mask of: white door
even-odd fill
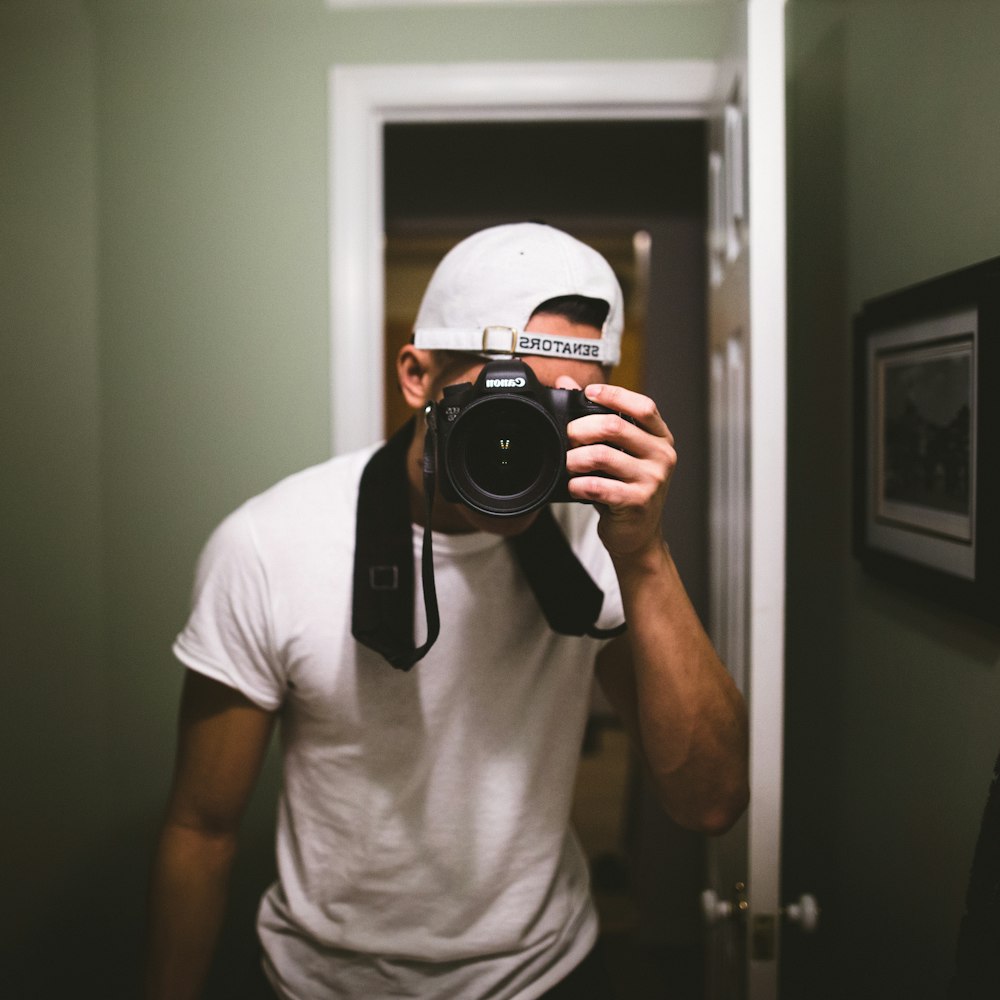
[[[751,804],[745,817],[731,832],[711,843],[705,909],[709,925],[708,995],[713,1000],[773,1000],[777,995],[780,930],[780,851],[783,697],[785,475],[785,289],[784,0],[743,0],[735,5],[730,50],[721,64],[717,107],[710,120],[709,345],[712,440],[711,505],[711,634],[750,705]]]

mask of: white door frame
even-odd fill
[[[719,111],[719,87],[730,71],[711,59],[655,62],[503,63],[389,66],[337,66],[330,70],[330,227],[331,431],[333,452],[342,453],[382,438],[384,310],[383,125],[394,122],[661,118],[710,118]],[[785,365],[783,0],[748,0],[747,92],[752,138],[748,155],[750,236],[749,473],[749,664],[751,688],[751,783],[754,799],[749,815],[751,919],[776,921],[779,908],[781,734],[784,620]],[[749,996],[774,997],[776,989],[776,961],[750,959]]]
[[[752,671],[750,707],[751,755],[751,786],[756,801],[749,813],[750,936],[775,928],[775,954],[770,958],[755,954],[751,946],[748,974],[748,998],[760,1000],[777,996],[782,908],[779,853],[758,849],[758,845],[781,845],[784,708],[785,547],[786,503],[786,250],[785,95],[784,0],[757,0],[749,3],[747,25],[747,102],[752,138],[748,157],[750,306],[750,553],[749,660]]]
[[[334,454],[377,442],[383,435],[383,337],[384,315],[383,125],[393,122],[662,118],[709,118],[719,110],[720,64],[710,59],[654,62],[510,63],[333,67],[329,73],[330,141],[330,232],[331,430]],[[784,160],[775,154],[784,144],[783,0],[743,0],[748,10],[748,108],[753,127],[749,160],[750,271],[749,408],[749,677],[751,692],[751,783],[754,799],[749,812],[751,920],[776,922],[780,911],[779,884],[781,737],[784,618],[785,428],[785,253]],[[776,996],[776,960],[749,961],[749,995],[755,1000]],[[768,704],[777,706],[777,718],[760,716]],[[759,849],[770,841],[776,853]],[[772,131],[758,127],[766,118]]]
[[[666,61],[444,64],[334,66],[329,73],[330,140],[329,163],[330,209],[331,447],[335,455],[378,441],[383,435],[384,218],[383,207],[383,125],[394,122],[415,122],[589,119],[594,120],[707,118],[713,105],[718,67],[712,60],[674,60]],[[509,150],[499,150],[497,155],[515,155]]]
[[[726,869],[727,852],[745,842],[746,856],[737,877],[745,885],[746,1000],[772,1000],[777,995],[782,919],[780,868],[783,763],[786,475],[786,237],[784,0],[741,0],[733,24],[734,34],[719,71],[719,101],[740,103],[749,123],[745,156],[748,200],[740,242],[714,241],[733,259],[726,283],[713,289],[710,313],[717,383],[736,346],[739,360],[729,371],[739,381],[729,386],[745,399],[728,430],[730,441],[746,442],[733,481],[739,493],[716,508],[728,508],[738,523],[727,532],[713,523],[713,545],[730,543],[726,558],[735,560],[721,582],[734,575],[744,579],[734,620],[745,619],[745,636],[736,637],[730,665],[743,674],[750,710],[750,801],[745,828],[733,832],[733,843],[717,842],[713,849]],[[731,906],[734,884],[711,886]],[[724,136],[725,118],[716,125],[716,145]],[[734,177],[742,174],[743,163],[731,165]],[[713,571],[724,560],[713,556]],[[716,408],[717,424],[725,408]]]

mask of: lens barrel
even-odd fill
[[[497,516],[513,516],[529,512],[545,504],[563,479],[565,471],[565,448],[562,433],[552,415],[530,396],[497,394],[476,399],[464,408],[449,430],[444,462],[452,485],[460,500],[473,510]]]

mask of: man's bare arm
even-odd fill
[[[671,817],[682,826],[714,834],[725,831],[739,817],[747,803],[747,719],[743,700],[705,635],[682,589],[665,599],[657,583],[650,582],[638,600],[647,608],[627,607],[630,633],[611,642],[597,658],[597,676],[605,695],[620,715],[648,765],[659,796]]]
[[[225,910],[230,870],[236,853],[238,827],[263,762],[273,726],[274,715],[257,706],[233,689],[188,669],[185,679],[179,719],[177,759],[172,787],[151,873],[145,993],[146,1000],[193,1000],[201,994]]]
[[[597,503],[600,517],[599,533],[616,569],[628,625],[627,639],[618,639],[603,652],[597,669],[601,685],[637,739],[668,813],[681,825],[717,834],[732,825],[745,808],[748,795],[748,751],[746,706],[698,620],[661,533],[663,507],[676,461],[673,437],[651,399],[620,387],[601,384],[587,387],[587,396],[632,419],[628,422],[613,414],[585,416],[569,424],[568,433],[573,446],[567,457],[572,495]]]

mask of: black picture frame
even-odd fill
[[[1000,625],[1000,271],[999,257],[866,301],[853,320],[854,355],[853,444],[853,548],[865,571],[979,618]]]

